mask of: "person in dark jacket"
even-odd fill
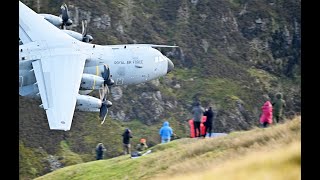
[[[283,110],[286,106],[286,104],[282,97],[282,94],[281,93],[277,93],[276,96],[276,100],[272,103],[273,107],[273,118],[275,119],[276,123],[279,123],[280,119],[284,119],[282,118],[283,112]]]
[[[200,126],[202,119],[204,111],[205,112],[204,108],[200,105],[200,102],[197,102],[193,108],[191,112],[193,114],[193,118],[194,126],[195,137],[200,137],[201,135],[201,130]]]
[[[213,119],[215,114],[214,113],[212,109],[212,107],[208,107],[210,108],[208,110],[204,112],[204,116],[206,116],[207,117],[204,125],[205,125],[205,133],[204,137],[207,133],[209,133],[208,136],[211,137],[212,127]]]
[[[169,123],[170,122],[166,121],[162,124],[164,125],[160,128],[159,132],[161,139],[161,143],[165,143],[170,142],[171,138],[172,133],[173,135],[173,131],[172,129],[169,125]]]
[[[98,143],[98,145],[96,147],[96,160],[100,160],[103,159],[103,154],[105,150],[106,152],[106,149],[103,144],[104,143]]]
[[[122,134],[123,138],[123,150],[124,152],[122,153],[127,154],[131,154],[131,149],[130,138],[132,138],[131,130],[128,128],[126,128],[124,133]]]

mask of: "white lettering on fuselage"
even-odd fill
[[[133,64],[143,64],[143,60],[135,60],[134,59]]]
[[[143,60],[134,60],[132,61],[114,61],[114,64],[143,64]]]
[[[114,64],[126,64],[125,61],[114,61]]]

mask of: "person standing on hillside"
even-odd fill
[[[213,111],[211,105],[208,110],[204,112],[204,116],[208,117],[207,118],[206,121],[204,125],[205,125],[205,135],[204,135],[205,137],[208,132],[210,134],[207,136],[211,137],[212,127],[213,119],[215,115]]]
[[[103,154],[106,150],[106,149],[103,144],[104,143],[98,143],[96,147],[96,160],[99,160],[103,159]]]
[[[126,128],[124,133],[122,134],[123,138],[123,151],[124,155],[129,154],[131,154],[131,149],[130,138],[132,138],[131,130],[128,128]]]
[[[172,129],[169,125],[169,123],[170,122],[166,121],[162,124],[164,125],[160,128],[159,133],[161,138],[161,142],[162,144],[165,143],[170,142],[172,134],[173,134],[173,130]]]
[[[269,98],[267,98],[267,100],[261,108],[262,112],[260,119],[260,122],[264,128],[268,127],[271,123],[272,125],[272,105],[269,100]]]
[[[280,119],[282,120],[283,110],[286,106],[286,104],[281,93],[277,93],[276,96],[276,100],[272,103],[273,107],[273,119],[275,119],[276,123],[279,123]]]
[[[195,137],[201,137],[201,132],[200,125],[203,115],[204,111],[205,112],[204,108],[200,105],[200,102],[196,102],[196,103],[191,112],[193,115],[194,129]],[[198,134],[197,132],[198,130]]]

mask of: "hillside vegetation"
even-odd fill
[[[259,116],[266,96],[273,100],[277,92],[282,92],[287,105],[283,115],[288,119],[300,114],[301,108],[301,0],[111,0],[96,0],[92,1],[80,0],[20,0],[37,12],[59,15],[61,3],[66,3],[70,12],[70,17],[74,23],[66,29],[81,32],[81,20],[88,19],[88,33],[94,37],[93,43],[107,45],[133,43],[144,43],[176,45],[180,48],[163,48],[159,50],[173,61],[175,69],[165,76],[147,83],[129,86],[112,86],[109,99],[114,104],[110,109],[105,123],[101,127],[98,113],[75,112],[70,131],[53,131],[49,129],[48,121],[44,110],[38,107],[42,101],[19,96],[19,172],[21,180],[32,179],[71,165],[95,160],[95,147],[100,141],[107,147],[106,160],[122,155],[121,135],[125,128],[130,128],[133,133],[132,145],[137,144],[140,138],[146,138],[151,148],[161,143],[158,132],[165,120],[169,121],[176,134],[183,139],[190,137],[188,120],[192,118],[190,111],[195,101],[200,101],[204,107],[212,106],[216,114],[212,132],[225,133],[255,129],[259,124]],[[91,94],[97,97],[97,92]]]
[[[160,144],[151,148],[152,153],[133,160],[127,155],[123,155],[112,159],[95,161],[84,163],[63,168],[38,178],[36,180],[83,179],[142,179],[241,179],[297,179],[301,179],[301,117],[296,117],[285,123],[262,129],[257,128],[249,131],[237,131],[224,136],[202,139],[185,138],[172,141],[166,144]]]

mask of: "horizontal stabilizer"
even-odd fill
[[[168,45],[164,45],[148,44],[123,44],[119,45],[107,45],[112,48],[128,47],[132,46],[137,47],[145,47],[160,48],[162,47],[167,48],[171,48],[180,47],[178,46],[172,45],[174,46]]]
[[[163,45],[158,45],[150,44],[150,46],[154,48],[159,47],[166,47],[171,48],[180,47],[178,46]]]

